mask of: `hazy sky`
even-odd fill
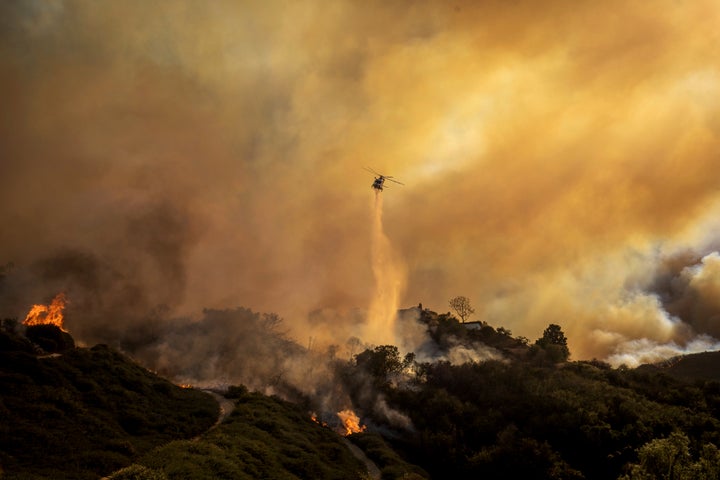
[[[566,330],[573,358],[635,358],[639,355],[712,348],[720,334],[720,207],[720,4],[715,1],[293,1],[8,1],[0,2],[0,219],[0,263],[41,274],[65,288],[94,290],[92,305],[150,308],[165,303],[174,314],[192,315],[204,308],[244,307],[280,314],[302,343],[311,335],[345,338],[345,318],[371,305],[374,288],[370,246],[374,196],[367,166],[403,181],[382,193],[384,230],[405,278],[401,306],[423,305],[439,312],[448,311],[448,298],[467,295],[477,311],[473,317],[535,340],[550,322]],[[15,294],[19,303],[46,301],[58,292],[28,274],[25,281],[40,298]],[[308,313],[319,310],[329,321],[308,321]]]

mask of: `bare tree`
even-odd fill
[[[461,319],[464,324],[466,319],[475,312],[470,303],[470,301],[467,297],[463,296],[456,296],[449,301],[449,305],[457,314]]]

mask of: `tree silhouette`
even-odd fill
[[[374,348],[373,350],[367,349],[356,356],[356,365],[369,373],[376,378],[385,381],[390,374],[398,374],[408,367],[413,363],[415,356],[412,352],[407,354],[401,359],[398,347],[391,345],[382,345]]]
[[[456,296],[449,301],[450,306],[457,314],[461,319],[462,322],[465,323],[466,319],[475,312],[470,303],[470,301],[467,297],[463,296]]]
[[[567,340],[560,326],[555,324],[551,324],[543,331],[543,336],[536,341],[535,345],[546,351],[550,360],[554,362],[561,362],[565,361],[569,358],[570,354],[567,344]]]

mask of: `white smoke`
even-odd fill
[[[704,352],[709,351],[716,351],[720,350],[720,341],[707,335],[699,335],[683,346],[673,341],[666,343],[659,343],[647,338],[628,340],[622,343],[618,344],[616,353],[607,358],[607,362],[614,367],[625,366],[633,368],[643,364],[655,363],[678,356]]]
[[[383,395],[379,395],[374,405],[373,411],[377,418],[384,420],[390,425],[397,428],[408,429],[412,429],[413,427],[411,419],[406,415],[390,407]]]
[[[655,272],[645,281],[635,285],[636,290],[606,307],[605,324],[592,331],[588,337],[595,345],[607,347],[608,353],[605,360],[612,365],[634,367],[646,363],[654,363],[680,355],[720,350],[720,341],[716,338],[720,332],[720,300],[720,255],[715,250],[703,255],[689,253],[685,250],[680,253],[663,255],[656,259]]]

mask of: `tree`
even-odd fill
[[[555,324],[551,324],[543,331],[543,336],[536,341],[535,345],[545,350],[550,360],[556,363],[565,361],[569,358],[570,354],[567,344],[567,340],[560,326]]]
[[[462,322],[465,323],[466,319],[475,312],[470,303],[470,301],[467,297],[463,296],[456,296],[449,301],[450,306],[457,314],[461,319]]]
[[[627,465],[628,473],[620,478],[624,480],[666,479],[670,480],[711,479],[717,479],[720,472],[718,465],[720,461],[720,454],[715,444],[705,444],[702,449],[698,460],[694,462],[690,450],[690,441],[686,434],[679,432],[673,432],[667,438],[655,439],[644,445],[638,449],[638,463]]]
[[[398,374],[411,366],[414,361],[415,355],[411,352],[407,354],[402,360],[397,346],[391,345],[382,345],[374,348],[373,350],[367,349],[363,352],[355,356],[357,366],[363,369],[377,379],[383,382],[386,381],[388,376],[394,374]]]

